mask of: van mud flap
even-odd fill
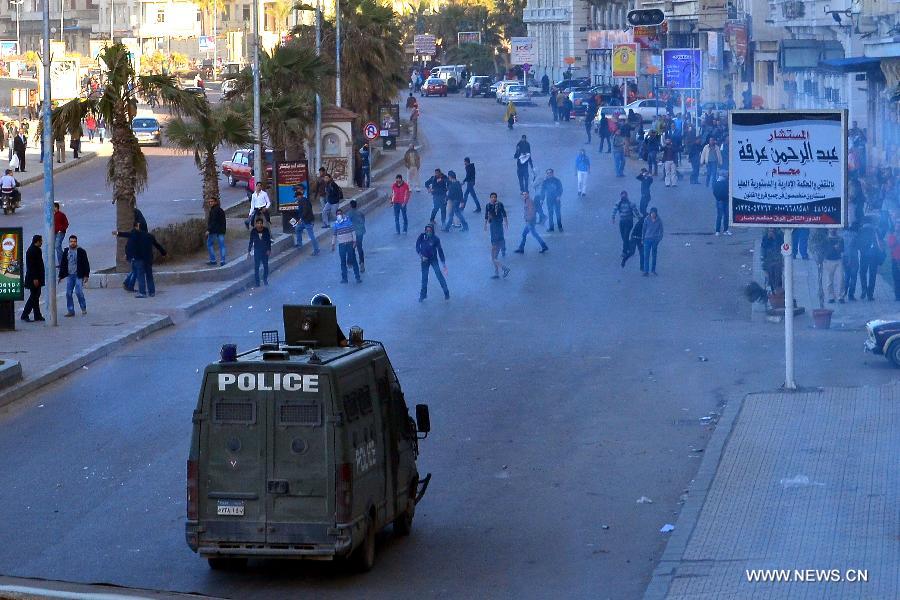
[[[431,477],[431,473],[428,473],[424,479],[418,481],[418,488],[416,496],[414,501],[417,505],[424,495],[430,482]]]

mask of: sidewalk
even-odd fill
[[[900,598],[900,545],[898,541],[897,499],[900,494],[900,469],[896,468],[900,447],[900,383],[877,387],[829,388],[807,392],[754,394],[728,404],[712,438],[665,551],[644,596],[645,600],[669,599],[770,598]],[[747,569],[789,570],[787,582],[748,582]],[[841,581],[800,581],[801,577],[818,577],[806,569],[837,570],[827,574]],[[869,581],[849,581],[861,570]]]

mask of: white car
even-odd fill
[[[632,102],[624,107],[626,116],[629,110],[633,110],[642,117],[643,122],[650,122],[654,120],[658,114],[662,115],[666,114],[666,107],[665,102],[655,99],[643,99]]]
[[[504,80],[494,84],[492,87],[496,86],[496,90],[495,94],[497,103],[501,103],[503,95],[507,86],[517,83],[518,82],[508,80]]]
[[[527,88],[524,84],[517,84],[513,83],[504,87],[501,103],[505,104],[511,101],[515,104],[518,103],[523,103],[530,104],[531,102],[530,95]]]

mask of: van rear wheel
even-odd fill
[[[375,560],[375,524],[374,520],[371,516],[366,519],[366,528],[362,544],[357,548],[354,554],[353,559],[355,569],[360,572],[368,572],[373,568]]]
[[[207,559],[209,567],[214,570],[221,571],[226,571],[239,570],[245,568],[247,564],[247,558],[242,558],[211,557]]]

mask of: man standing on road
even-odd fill
[[[411,144],[404,156],[404,165],[407,170],[407,179],[409,186],[414,187],[416,192],[420,191],[420,186],[419,171],[421,159],[419,154],[415,147],[415,144]]]
[[[527,140],[527,136],[523,134],[521,137],[519,142],[517,142],[516,150],[513,158],[517,158],[523,154],[531,154],[531,149],[530,144]]]
[[[477,208],[472,212],[477,213],[481,212],[481,206],[477,195],[474,189],[476,172],[474,164],[470,161],[469,157],[464,157],[465,177],[463,181],[466,185],[464,195],[464,201],[468,201],[470,194]]]
[[[485,219],[484,228],[486,232],[490,227],[491,257],[495,272],[492,278],[499,279],[500,275],[500,271],[502,268],[504,278],[508,276],[510,269],[500,261],[499,256],[503,251],[505,246],[505,231],[508,230],[508,218],[503,204],[498,201],[498,195],[495,193],[490,193],[490,201],[485,208]]]
[[[362,212],[358,210],[358,204],[356,200],[351,200],[349,209],[346,215],[354,226],[355,238],[355,249],[358,256],[358,260],[360,272],[365,273],[365,256],[363,246],[363,239],[366,232],[365,221],[365,216]]]
[[[656,207],[651,208],[648,217],[644,218],[642,235],[644,247],[644,272],[643,274],[646,278],[651,272],[656,275],[657,250],[664,234],[662,221],[658,216],[658,211]]]
[[[393,209],[396,231],[397,235],[401,235],[400,220],[401,213],[403,217],[403,226],[402,233],[406,234],[408,229],[407,206],[411,193],[409,184],[403,180],[402,175],[398,174],[391,189],[391,202]]]
[[[45,285],[45,267],[41,250],[42,240],[42,235],[34,235],[30,247],[26,250],[25,261],[25,268],[24,287],[29,290],[29,296],[24,306],[21,320],[27,322],[33,320],[28,316],[33,313],[35,322],[45,321],[40,309],[41,288]]]
[[[598,126],[598,132],[600,139],[600,146],[599,144],[598,152],[602,153],[604,144],[607,146],[607,154],[612,151],[610,140],[611,133],[609,120],[605,114],[601,113],[601,117]]]
[[[69,223],[66,215],[61,210],[59,202],[54,202],[54,243],[56,254],[56,265],[58,270],[61,263],[61,259],[63,251],[62,245]]]
[[[541,187],[541,191],[546,203],[547,209],[548,222],[549,226],[547,231],[551,232],[554,231],[554,214],[556,217],[556,224],[560,232],[564,231],[561,222],[561,198],[563,191],[561,181],[555,177],[553,169],[547,169],[545,178]]]
[[[641,196],[639,210],[641,215],[646,216],[647,214],[647,208],[651,201],[651,192],[650,190],[654,179],[646,168],[642,168],[639,175],[635,178],[641,183]]]
[[[468,225],[463,214],[463,210],[465,203],[461,183],[457,180],[455,172],[451,170],[448,174],[449,181],[448,182],[447,203],[448,213],[446,221],[443,228],[444,232],[449,232],[454,220],[454,216],[458,219],[462,227],[462,231],[468,231]]]
[[[635,220],[640,218],[641,214],[630,200],[626,191],[622,191],[620,195],[620,200],[615,206],[612,212],[611,219],[611,223],[615,223],[617,216],[619,220],[619,229],[622,242],[622,267],[627,258],[630,254],[631,246],[631,235]]]
[[[209,256],[208,265],[216,265],[216,259],[214,247],[217,243],[220,257],[220,265],[224,266],[226,262],[226,248],[225,244],[226,224],[226,216],[224,211],[221,207],[218,198],[211,198],[209,201],[209,210],[207,222],[206,241]]]
[[[625,140],[623,137],[621,130],[617,130],[612,139],[612,152],[616,177],[624,177],[625,159]]]
[[[421,262],[421,286],[419,302],[427,298],[427,288],[429,273],[429,269],[432,269],[444,293],[445,299],[449,299],[450,295],[444,274],[446,274],[446,259],[439,239],[434,233],[434,225],[430,223],[424,227],[424,231],[418,238],[416,244],[416,250]]]
[[[433,223],[438,212],[441,212],[441,221],[442,226],[446,220],[446,202],[448,187],[447,179],[443,174],[439,168],[434,170],[434,175],[425,182],[426,189],[432,194],[433,206],[429,221]]]
[[[728,202],[729,198],[729,184],[727,172],[721,171],[718,175],[717,179],[712,188],[716,203],[716,222],[715,235],[720,236],[720,228],[723,235],[733,235],[729,228]]]
[[[516,160],[517,178],[519,183],[520,191],[523,192],[528,190],[530,181],[531,181],[534,175],[534,168],[530,153],[517,153],[515,158]]]
[[[699,179],[701,155],[703,150],[701,139],[695,135],[690,142],[686,144],[686,150],[692,169],[690,179],[690,184],[700,184]]]
[[[303,242],[303,232],[306,232],[313,246],[312,256],[319,256],[320,250],[314,229],[314,216],[312,204],[307,194],[298,186],[295,190],[295,195],[298,199],[297,220],[295,227],[295,245],[298,249],[302,248]]]
[[[14,167],[16,172],[26,172],[25,154],[27,146],[27,140],[23,131],[20,127],[16,133],[12,146],[13,153],[18,159],[18,166]]]
[[[359,151],[361,162],[362,183],[365,189],[370,187],[370,151],[368,142],[363,144]]]
[[[588,176],[590,172],[590,160],[585,151],[582,148],[577,156],[575,162],[577,181],[577,192],[579,197],[583,197],[586,196],[586,185]]]
[[[336,210],[336,219],[333,225],[333,233],[331,249],[333,253],[337,245],[339,253],[341,272],[341,283],[348,283],[348,274],[347,269],[348,263],[352,266],[357,284],[361,282],[360,271],[355,252],[356,238],[356,232],[352,222],[349,218],[344,215],[342,209]]]
[[[77,245],[77,236],[71,234],[68,239],[70,245],[63,252],[58,279],[60,281],[66,280],[66,291],[67,313],[63,316],[70,317],[75,315],[73,296],[73,292],[77,297],[83,315],[86,315],[86,303],[82,287],[87,283],[90,273],[90,265],[86,251]]]
[[[527,191],[523,191],[522,194],[525,226],[523,230],[519,247],[515,251],[515,253],[524,254],[524,250],[527,234],[530,233],[534,239],[538,242],[541,247],[540,253],[547,253],[548,247],[535,228],[536,214],[535,204]]]
[[[677,186],[676,164],[677,152],[671,137],[665,141],[662,152],[662,158],[664,173],[664,182],[666,187],[673,187]]]
[[[716,138],[712,137],[702,151],[700,157],[700,164],[706,166],[706,182],[705,184],[708,188],[715,180],[719,166],[723,161],[721,151],[717,143]]]
[[[248,260],[252,252],[254,260],[254,268],[255,286],[260,287],[260,269],[261,265],[263,269],[263,276],[262,278],[264,285],[268,286],[269,263],[269,259],[271,252],[272,242],[271,233],[268,227],[266,227],[262,217],[257,217],[254,224],[254,228],[251,231],[248,246]]]

